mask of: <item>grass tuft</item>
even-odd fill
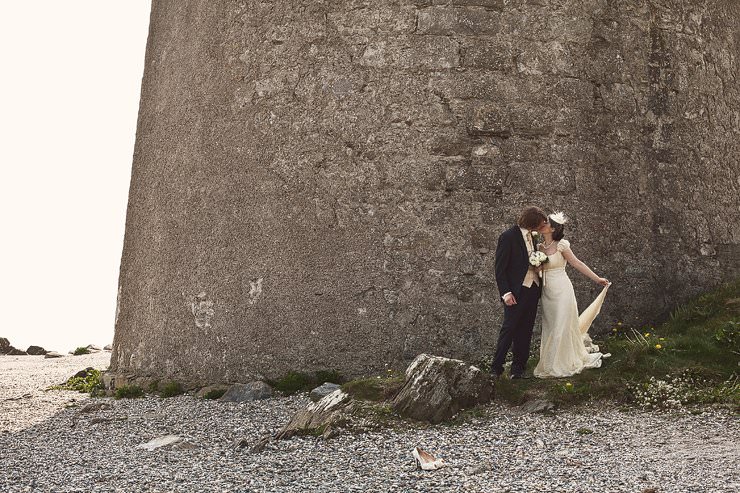
[[[139,398],[144,396],[144,392],[142,388],[136,385],[125,385],[116,389],[114,394],[116,399],[129,398]]]

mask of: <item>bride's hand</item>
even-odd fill
[[[609,283],[608,279],[604,278],[600,278],[595,282],[600,285],[606,287]]]

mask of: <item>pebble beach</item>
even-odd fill
[[[459,425],[405,426],[359,434],[343,434],[328,440],[307,436],[269,443],[261,452],[253,453],[236,443],[254,443],[281,428],[295,412],[310,402],[306,394],[241,403],[200,400],[188,394],[166,399],[150,396],[139,399],[88,398],[85,394],[43,389],[62,382],[84,367],[106,368],[111,353],[49,359],[38,356],[0,356],[0,492],[389,492],[467,491],[472,492],[734,492],[740,490],[737,464],[740,454],[738,419],[728,411],[707,411],[700,414],[621,410],[605,405],[557,411],[552,414],[521,414],[518,409],[494,403],[478,416]],[[445,467],[435,471],[417,471],[410,451],[417,445],[445,461]],[[148,450],[139,446],[164,435],[178,437],[174,445]],[[99,410],[81,412],[89,403],[106,403]]]

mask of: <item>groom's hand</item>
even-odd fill
[[[512,306],[516,304],[517,304],[517,302],[513,294],[509,293],[504,298],[504,303],[508,306]]]

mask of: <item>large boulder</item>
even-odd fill
[[[251,401],[269,398],[273,396],[273,390],[269,385],[261,381],[256,381],[245,384],[233,384],[219,400],[223,402],[238,402]]]
[[[44,348],[37,346],[33,346],[32,344],[25,352],[29,355],[43,355],[47,354],[47,352]]]
[[[420,354],[406,370],[406,383],[393,400],[392,405],[395,411],[403,416],[436,424],[452,417],[461,410],[489,402],[494,397],[494,383],[490,376],[478,368],[457,360],[425,354]]]
[[[0,338],[0,354],[9,355],[28,355],[25,351],[20,350],[10,345],[9,340],[5,338]]]

